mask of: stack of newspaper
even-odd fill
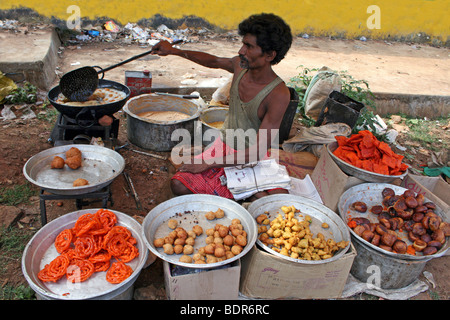
[[[273,159],[268,159],[245,165],[242,167],[229,167],[225,168],[225,173],[227,181],[227,187],[233,195],[236,201],[237,200],[245,199],[258,192],[271,189],[280,188],[289,190],[291,186],[291,179],[287,171],[285,166],[280,165]]]

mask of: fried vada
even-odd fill
[[[63,168],[65,164],[65,160],[62,158],[58,156],[55,156],[51,163],[51,168],[54,169],[61,169]]]
[[[65,160],[65,164],[70,168],[74,170],[79,168],[80,166],[81,168],[82,160],[81,155],[79,156],[74,156],[70,157]]]
[[[88,185],[89,183],[86,179],[80,178],[76,179],[73,183],[73,186],[76,187]]]
[[[78,148],[74,147],[71,147],[70,149],[66,151],[66,159],[70,158],[74,156],[79,156],[80,158],[82,154],[81,152]]]

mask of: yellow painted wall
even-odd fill
[[[143,18],[150,18],[157,14],[174,19],[192,15],[203,18],[210,23],[225,29],[236,29],[239,22],[251,14],[265,12],[271,12],[281,16],[289,23],[294,33],[307,32],[316,35],[344,35],[348,37],[353,37],[361,35],[369,35],[373,38],[404,36],[421,32],[445,42],[450,34],[450,0],[319,0],[167,0],[50,0],[0,0],[0,10],[22,7],[30,8],[42,15],[49,17],[53,16],[62,20],[66,20],[72,15],[66,11],[70,5],[76,5],[80,8],[81,16],[91,19],[98,17],[108,17],[124,25],[129,22],[136,22]],[[377,5],[380,10],[380,29],[368,30],[367,21],[371,14],[366,12],[369,5]]]

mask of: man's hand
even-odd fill
[[[167,41],[163,40],[162,40],[152,47],[152,54],[156,54],[160,56],[166,56],[172,54],[176,49],[173,48],[171,43]]]

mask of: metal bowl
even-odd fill
[[[220,128],[215,127],[210,125],[210,123],[217,122],[224,122],[228,114],[229,108],[221,107],[211,107],[201,112],[199,119],[201,121],[202,133],[202,138],[205,134],[205,138],[202,143],[206,146],[214,141],[216,137],[220,135]]]
[[[162,96],[154,94],[143,94],[132,98],[124,105],[123,110],[127,115],[127,137],[130,142],[144,149],[155,151],[169,151],[179,143],[181,137],[181,143],[191,142],[194,133],[194,123],[200,115],[200,110],[198,105],[186,99],[172,96]],[[189,118],[171,121],[163,121],[151,120],[138,115],[150,111],[174,111],[183,113],[189,115]],[[179,137],[187,132],[186,141],[183,140],[184,136]],[[175,137],[171,138],[174,133]]]
[[[261,246],[264,250],[280,258],[297,263],[304,264],[321,264],[331,262],[339,259],[347,252],[350,247],[350,234],[346,226],[340,217],[330,209],[323,205],[315,201],[299,196],[288,194],[277,194],[263,197],[253,202],[247,209],[255,220],[261,214],[265,213],[270,219],[276,218],[279,213],[284,214],[281,210],[282,206],[292,206],[301,211],[297,214],[308,215],[313,219],[309,229],[316,235],[319,232],[323,234],[326,239],[332,239],[337,242],[344,241],[348,241],[348,245],[334,254],[331,258],[317,261],[298,259],[285,256],[275,251],[257,239],[257,244]],[[328,224],[329,228],[325,229],[321,226],[324,222]],[[296,215],[299,220],[303,220],[303,218]]]
[[[358,212],[351,208],[351,206],[354,202],[359,201],[366,203],[368,209],[372,207],[372,206],[381,204],[383,199],[382,190],[387,187],[393,189],[396,195],[402,194],[408,189],[390,184],[382,184],[366,183],[364,184],[360,184],[350,188],[341,195],[338,205],[339,213],[353,237],[365,245],[383,254],[396,259],[409,260],[428,260],[439,257],[446,253],[450,244],[448,238],[443,246],[437,253],[428,256],[418,255],[400,254],[387,251],[376,246],[368,242],[356,234],[347,224],[349,217],[365,217],[374,223],[378,223],[378,217],[374,214],[370,213],[369,210],[365,213]],[[397,232],[401,239],[409,245],[411,244],[406,232]],[[437,214],[445,221],[446,220],[445,215],[441,209],[437,207],[434,211]]]
[[[403,174],[399,175],[386,175],[380,174],[362,169],[352,165],[346,162],[335,156],[333,152],[337,149],[338,145],[336,141],[327,145],[327,150],[329,154],[342,171],[348,174],[356,177],[362,180],[370,182],[375,182],[388,183],[392,182],[397,179],[401,179],[407,175],[408,171],[407,169]]]
[[[160,204],[151,210],[144,219],[142,226],[142,237],[150,251],[160,258],[172,264],[190,268],[213,268],[227,264],[243,257],[253,246],[256,240],[257,234],[256,222],[248,212],[240,205],[236,202],[219,196],[199,194],[194,194],[175,197]],[[218,223],[227,226],[231,224],[231,220],[236,218],[239,219],[244,228],[247,233],[247,244],[241,253],[229,259],[215,263],[203,264],[185,263],[178,261],[182,254],[177,254],[169,255],[165,254],[162,248],[156,248],[153,243],[155,239],[167,236],[173,230],[168,227],[168,219],[174,219],[178,221],[178,226],[183,227],[186,231],[190,231],[194,225],[200,225],[203,229],[203,234],[195,238],[194,253],[201,247],[205,246],[206,230],[213,227]],[[205,214],[210,211],[214,212],[220,208],[225,212],[225,217],[220,219],[208,220],[205,218]]]
[[[101,146],[78,144],[55,147],[45,150],[31,157],[25,164],[23,168],[23,173],[27,180],[43,189],[55,194],[68,195],[75,195],[89,193],[99,190],[108,185],[122,172],[125,166],[125,160],[118,152]],[[55,156],[59,156],[65,159],[65,152],[72,147],[77,147],[82,153],[82,166],[75,170],[69,168],[65,165],[63,169],[51,169],[50,164]],[[88,180],[89,184],[85,186],[73,187],[73,181],[79,178],[83,178]]]
[[[133,285],[139,275],[147,260],[148,255],[148,251],[141,237],[141,225],[134,219],[127,214],[112,210],[109,210],[116,214],[118,220],[116,225],[127,227],[131,232],[137,243],[136,245],[139,250],[139,256],[127,264],[134,270],[131,276],[119,284],[112,284],[105,280],[105,272],[96,272],[87,280],[81,283],[77,283],[73,284],[61,278],[57,283],[49,282],[42,282],[37,276],[38,272],[47,264],[59,255],[56,250],[54,244],[55,238],[62,230],[73,227],[77,219],[82,215],[86,213],[95,213],[98,209],[85,209],[66,214],[50,222],[43,227],[34,235],[25,248],[22,258],[22,271],[27,281],[31,287],[41,299],[54,300],[78,300],[83,299],[101,300],[118,299],[121,297],[130,295],[124,295]]]

